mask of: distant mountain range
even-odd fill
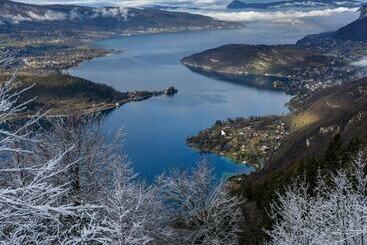
[[[293,171],[307,159],[316,160],[315,156],[327,152],[329,158],[333,148],[328,148],[333,142],[347,148],[357,142],[366,145],[367,119],[367,79],[364,71],[356,76],[349,72],[354,70],[350,62],[358,60],[365,56],[365,52],[367,45],[367,6],[362,6],[360,17],[355,21],[341,28],[337,31],[308,36],[299,41],[296,45],[229,45],[223,46],[192,55],[182,60],[183,64],[194,70],[204,74],[212,73],[231,78],[235,75],[241,75],[246,71],[250,73],[282,73],[289,74],[293,71],[301,76],[292,75],[287,85],[296,89],[297,94],[289,104],[294,111],[281,119],[288,125],[289,131],[277,150],[272,152],[264,168],[246,179],[251,185],[251,191],[256,184],[266,180],[263,186],[271,186],[269,179],[277,179],[283,175],[285,180],[290,177],[286,174]],[[248,141],[236,136],[216,134],[216,127],[224,129],[220,123],[213,127],[200,133],[198,137],[190,138],[189,143],[193,144],[199,150],[214,152],[219,149],[220,153],[239,161],[244,149],[252,149],[254,142],[266,142],[266,137],[260,138],[257,132],[249,145],[245,145]],[[228,121],[225,125],[227,131],[236,130],[236,126],[240,125],[237,120]],[[283,84],[279,82],[273,84],[277,87]],[[262,118],[260,123],[265,122],[268,118]],[[239,148],[230,148],[238,144]]]
[[[294,8],[311,8],[334,7],[356,7],[361,5],[361,1],[351,0],[346,1],[342,0],[289,0],[270,2],[264,2],[248,3],[243,1],[235,0],[226,7],[229,9],[271,9]]]
[[[189,56],[183,59],[182,63],[191,69],[201,72],[214,72],[225,75],[243,75],[246,71],[246,74],[279,74],[283,75],[288,74],[292,75],[292,70],[298,70],[297,67],[310,67],[315,68],[332,62],[320,53],[322,53],[340,43],[351,42],[367,42],[367,4],[361,8],[361,15],[357,20],[333,32],[309,35],[298,41],[296,45],[246,45],[236,44],[222,46]],[[343,46],[350,47],[353,45],[347,44]]]
[[[132,31],[143,31],[149,29],[192,29],[206,27],[217,27],[226,26],[225,22],[220,21],[204,16],[180,12],[166,11],[150,8],[143,9],[139,8],[105,7],[88,7],[72,5],[39,5],[27,4],[5,0],[0,0],[0,32],[33,31],[95,31],[101,31],[121,33]]]
[[[343,27],[336,31],[332,32],[317,34],[307,36],[297,42],[297,45],[302,46],[326,46],[330,45],[330,42],[334,42],[353,41],[357,42],[362,41],[367,41],[367,5],[365,5],[360,8],[361,13],[359,18],[355,21]]]

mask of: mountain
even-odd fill
[[[282,144],[280,148],[262,171],[260,175],[266,175],[272,172],[289,169],[292,164],[308,157],[313,156],[325,151],[335,135],[340,135],[342,144],[346,145],[356,139],[363,140],[367,139],[367,122],[366,118],[367,102],[367,77],[359,80],[348,82],[342,86],[323,91],[315,95],[304,109],[296,114],[291,115],[288,119],[291,124],[299,123],[303,125],[290,133],[290,135]]]
[[[363,51],[367,49],[367,27],[366,6],[361,9],[361,17],[354,22],[334,32],[320,34],[311,36],[315,42],[307,41],[310,37],[301,40],[295,45],[253,45],[235,44],[223,46],[192,55],[183,59],[182,63],[191,69],[205,74],[210,73],[228,75],[246,75],[251,74],[283,76],[290,78],[285,82],[281,81],[273,83],[275,87],[283,87],[288,92],[295,94],[289,104],[293,110],[289,115],[276,118],[270,118],[230,120],[218,123],[210,129],[202,131],[198,136],[190,138],[188,142],[198,149],[223,154],[237,160],[249,162],[248,156],[252,157],[255,148],[256,155],[259,148],[265,154],[265,158],[258,159],[260,163],[266,162],[264,169],[251,176],[267,176],[274,172],[286,170],[292,167],[294,163],[315,155],[326,150],[334,136],[340,135],[342,144],[347,145],[354,139],[360,138],[367,139],[367,125],[366,121],[367,101],[367,78],[362,78],[366,73],[359,73],[359,68],[352,67],[349,62],[358,60],[365,56]],[[276,139],[280,146],[273,152],[266,149],[275,149],[272,139]],[[221,130],[225,130],[226,138],[222,140]],[[286,127],[286,133],[282,132],[283,122]],[[253,142],[262,142],[257,144],[253,148]]]
[[[367,41],[367,6],[365,5],[360,8],[361,13],[360,17],[355,21],[343,27],[338,30],[333,32],[317,34],[309,35],[302,39],[297,42],[297,45],[302,46],[330,46],[331,43],[335,43],[348,41],[357,42],[363,41]]]
[[[183,64],[192,69],[199,69],[216,72],[224,74],[247,74],[260,75],[271,74],[283,76],[291,74],[294,69],[300,66],[318,67],[328,62],[328,58],[315,51],[307,50],[291,45],[275,45],[271,46],[265,45],[256,45],[233,44],[229,45],[226,45],[187,57],[182,60]]]
[[[367,46],[367,19],[366,15],[367,9],[367,5],[361,8],[361,15],[357,20],[346,26],[334,32],[323,33],[314,35],[310,35],[298,41],[296,45],[251,45],[235,44],[227,45],[197,53],[183,59],[182,63],[192,70],[207,75],[216,75],[228,80],[233,80],[233,76],[260,75],[279,77],[287,77],[289,82],[285,83],[283,81],[274,83],[274,87],[283,89],[292,94],[309,93],[322,88],[336,85],[343,82],[352,80],[358,77],[358,72],[356,68],[348,66],[351,61],[357,61],[364,57],[362,50],[365,50]]]
[[[229,9],[267,9],[290,8],[309,8],[332,7],[353,7],[360,6],[362,2],[351,0],[352,1],[324,0],[288,0],[282,1],[253,3],[253,2],[249,3],[237,0],[235,0],[226,6]]]
[[[334,69],[340,66],[340,62],[331,56],[326,56],[316,49],[307,49],[293,45],[258,45],[230,44],[198,53],[184,58],[181,62],[192,71],[224,81],[232,82],[262,89],[279,90],[283,90],[291,94],[299,94],[319,86],[319,81],[334,79],[335,74]],[[305,78],[309,81],[306,83],[302,82]]]
[[[220,27],[228,25],[227,23],[204,16],[186,13],[170,11],[166,11],[150,8],[143,9],[137,8],[107,7],[85,7],[73,5],[42,5],[27,4],[5,0],[0,0],[0,32],[17,32],[21,31],[36,32],[34,31],[51,32],[57,31],[62,32],[106,32],[123,33],[138,32],[155,29],[175,30]]]
[[[313,95],[300,111],[283,116],[270,116],[229,119],[225,121],[218,121],[210,128],[201,131],[198,135],[188,138],[187,143],[199,151],[216,153],[233,159],[239,162],[249,163],[260,169],[249,177],[251,181],[261,181],[275,173],[285,172],[293,168],[295,164],[325,152],[335,137],[339,137],[340,145],[346,147],[352,142],[356,141],[367,144],[367,78],[357,80],[351,81],[340,86],[319,91]]]
[[[367,17],[367,5],[363,5],[360,9],[360,17],[359,18],[361,19],[365,17]]]

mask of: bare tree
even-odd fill
[[[70,133],[57,140],[47,142],[49,134],[45,130],[40,136],[34,126],[44,115],[35,116],[29,120],[22,120],[11,123],[9,121],[14,119],[23,112],[29,102],[18,103],[18,99],[25,90],[15,92],[14,78],[0,85],[0,120],[1,126],[0,133],[1,137],[0,142],[1,163],[0,172],[1,181],[0,186],[0,241],[5,244],[86,244],[97,243],[107,244],[110,240],[106,235],[108,228],[104,218],[100,215],[104,207],[94,202],[80,202],[77,206],[75,200],[83,200],[81,196],[72,199],[70,194],[75,192],[75,175],[69,175],[74,173],[77,166],[88,158],[91,163],[98,162],[90,160],[96,155],[84,150],[83,145],[69,137]],[[62,127],[55,127],[53,132],[62,132]],[[98,145],[100,150],[107,145]],[[92,134],[92,129],[88,133]]]
[[[128,159],[121,151],[123,132],[119,130],[112,139],[106,139],[102,130],[102,122],[95,117],[76,116],[48,121],[48,126],[44,128],[37,124],[37,131],[33,127],[43,116],[21,122],[12,131],[7,122],[26,107],[27,103],[19,104],[18,99],[22,92],[14,92],[13,80],[0,85],[0,151],[1,155],[0,174],[0,241],[5,244],[119,244],[123,245],[152,244],[237,244],[237,237],[242,220],[241,203],[237,198],[230,195],[227,187],[222,183],[216,183],[211,169],[206,165],[200,165],[193,173],[174,171],[170,175],[159,177],[158,186],[149,186],[137,180],[136,175],[130,166]]]
[[[0,149],[0,153],[7,152],[23,152],[26,150],[15,147],[15,143],[23,142],[33,140],[29,137],[30,133],[28,129],[42,118],[43,114],[38,113],[34,114],[32,119],[24,121],[23,124],[17,125],[18,126],[15,130],[10,130],[7,122],[13,119],[19,113],[23,112],[26,108],[27,104],[29,104],[33,99],[20,103],[19,100],[20,96],[26,91],[32,88],[34,86],[27,87],[19,91],[15,91],[16,83],[16,79],[15,75],[8,80],[4,82],[0,85]]]
[[[119,130],[113,135],[112,139],[107,139],[102,129],[102,117],[95,115],[90,115],[86,116],[74,114],[66,118],[51,119],[44,133],[38,139],[38,143],[31,149],[35,153],[31,157],[36,158],[47,159],[56,152],[63,152],[73,146],[71,150],[67,152],[61,163],[60,167],[68,166],[70,163],[77,162],[55,180],[61,183],[66,182],[70,182],[71,186],[68,194],[71,201],[76,205],[80,205],[84,203],[98,203],[105,198],[113,183],[113,172],[115,167],[126,162],[128,158],[122,153],[123,139],[123,131]]]
[[[131,169],[127,164],[122,164],[116,167],[114,174],[114,184],[110,195],[106,203],[106,208],[109,226],[112,232],[110,236],[115,244],[127,244],[131,245],[150,244],[165,244],[167,240],[171,235],[170,229],[163,223],[165,212],[162,203],[158,198],[155,188],[151,186],[150,187],[136,181],[135,175]]]
[[[0,174],[2,182],[0,185],[0,240],[6,244],[23,244],[28,243],[49,244],[56,240],[59,236],[60,225],[59,220],[60,216],[74,215],[73,207],[68,204],[62,204],[60,201],[64,196],[67,183],[64,185],[54,185],[51,180],[60,173],[57,166],[71,148],[42,162],[31,162],[20,164],[10,154],[20,155],[29,155],[33,154],[29,148],[17,147],[35,142],[34,141],[29,127],[36,123],[40,117],[20,123],[16,129],[10,130],[7,121],[14,118],[14,114],[22,112],[27,103],[18,104],[18,98],[24,91],[14,92],[14,77],[0,85],[0,122],[1,126],[0,133],[0,147],[1,159]],[[73,163],[68,166],[64,168],[69,168]]]
[[[316,195],[309,195],[305,184],[301,183],[296,183],[287,190],[285,194],[278,194],[278,201],[273,204],[273,217],[276,222],[272,230],[268,232],[271,239],[269,244],[349,244],[358,245],[367,243],[366,237],[367,233],[367,206],[366,185],[367,181],[366,170],[366,161],[363,152],[359,152],[357,156],[354,160],[351,169],[341,171],[331,178],[332,185],[327,185],[323,178],[319,175],[316,191]]]
[[[123,134],[121,130],[117,131],[108,143],[102,129],[102,122],[98,117],[74,115],[68,118],[52,120],[50,129],[40,139],[33,151],[37,154],[31,155],[37,158],[46,159],[58,149],[62,152],[71,145],[75,146],[64,156],[60,167],[67,166],[72,162],[79,160],[54,180],[58,183],[70,182],[66,202],[74,204],[76,208],[94,204],[95,210],[79,211],[75,215],[63,221],[69,226],[66,236],[72,244],[85,242],[85,239],[94,239],[90,241],[104,242],[115,244],[162,244],[163,238],[167,234],[166,227],[162,224],[163,205],[158,199],[154,187],[145,185],[136,180],[136,175],[130,167],[128,157],[122,153]]]
[[[238,234],[243,221],[243,216],[240,208],[241,204],[238,198],[230,195],[226,186],[222,183],[216,183],[212,169],[205,163],[201,163],[192,173],[185,171],[181,172],[177,170],[173,171],[167,176],[161,176],[158,181],[161,196],[169,210],[170,226],[174,228],[175,234],[173,243],[180,244],[238,244]]]

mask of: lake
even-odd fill
[[[253,88],[242,84],[206,77],[193,72],[181,65],[180,60],[188,55],[224,44],[233,43],[264,44],[287,43],[293,43],[307,34],[333,30],[352,21],[358,15],[348,13],[335,16],[305,19],[304,23],[293,26],[286,23],[252,23],[241,29],[229,30],[221,30],[132,36],[96,42],[95,46],[110,49],[122,50],[122,53],[85,62],[78,67],[70,69],[69,73],[95,82],[108,84],[121,91],[134,90],[161,90],[172,85],[178,89],[178,94],[172,97],[161,96],[140,102],[128,103],[108,114],[105,120],[104,127],[107,132],[111,132],[119,127],[123,126],[127,134],[124,148],[140,178],[149,182],[153,181],[156,176],[173,167],[187,169],[195,167],[196,163],[205,158],[215,167],[215,173],[219,176],[226,176],[238,173],[249,173],[255,170],[251,167],[237,164],[229,160],[212,154],[202,155],[188,148],[186,144],[186,138],[214,124],[216,120],[223,120],[228,118],[266,115],[273,114],[284,114],[288,112],[285,104],[291,98],[283,92]]]

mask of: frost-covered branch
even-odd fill
[[[315,195],[308,195],[308,187],[301,183],[296,183],[283,194],[279,194],[278,201],[273,204],[273,216],[275,224],[272,230],[268,232],[271,239],[269,243],[274,244],[346,244],[361,245],[367,243],[367,202],[366,189],[367,185],[366,164],[366,160],[363,152],[359,152],[357,156],[354,160],[350,169],[341,171],[331,178],[331,185],[326,183],[320,175],[318,179],[318,185],[315,191]]]
[[[66,154],[74,148],[70,147],[64,151],[55,151],[53,155],[43,161],[27,161],[28,157],[34,154],[32,151],[32,145],[38,141],[33,138],[34,134],[30,129],[41,117],[37,116],[33,119],[28,120],[16,123],[17,128],[11,129],[8,119],[12,119],[15,113],[21,113],[29,102],[22,103],[18,103],[19,96],[26,90],[15,92],[14,77],[0,85],[0,122],[1,126],[0,135],[0,152],[2,152],[0,170],[0,241],[6,244],[51,244],[58,240],[64,225],[60,221],[66,217],[72,217],[76,215],[74,206],[69,202],[64,202],[69,185],[69,183],[57,183],[53,181],[55,176],[60,174],[60,164],[66,156]]]
[[[33,130],[33,126],[41,119],[43,115],[17,123],[17,127],[11,128],[9,119],[13,119],[14,114],[21,113],[30,101],[18,104],[19,98],[24,91],[14,92],[15,87],[13,79],[0,85],[0,151],[1,155],[0,172],[0,243],[7,244],[118,244],[124,245],[159,244],[237,244],[241,225],[243,221],[240,207],[242,203],[235,197],[230,195],[227,187],[222,183],[216,183],[213,172],[207,165],[201,165],[191,173],[174,171],[169,175],[161,176],[157,186],[149,186],[137,180],[137,176],[131,168],[127,157],[121,151],[124,134],[120,130],[108,142],[102,130],[102,123],[98,117],[73,115],[68,118],[49,120],[46,129],[38,123],[37,134]]]
[[[222,183],[219,184],[215,182],[213,171],[206,163],[202,163],[191,173],[186,171],[182,172],[175,170],[167,176],[161,176],[158,182],[162,198],[168,207],[170,211],[171,226],[175,228],[176,236],[176,243],[181,244],[194,244],[198,243],[209,244],[238,244],[238,234],[243,223],[243,216],[240,208],[242,203],[235,197],[230,195],[226,186]]]

